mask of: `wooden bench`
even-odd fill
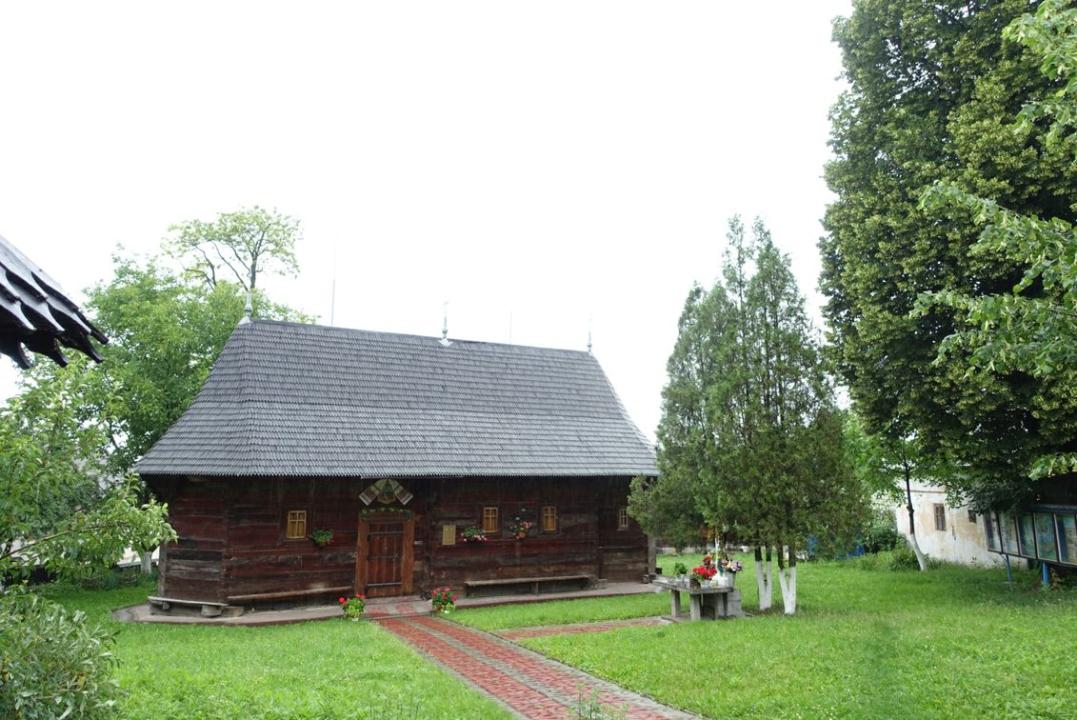
[[[232,595],[227,598],[230,603],[237,603],[287,599],[325,594],[351,594],[352,586],[343,586],[318,588],[290,591]]]
[[[158,608],[162,611],[169,612],[173,605],[177,605],[187,607],[199,607],[202,617],[217,617],[221,615],[224,610],[229,605],[220,602],[188,599],[170,598],[154,596],[147,597],[147,599],[152,608]]]
[[[467,597],[472,596],[472,588],[476,589],[520,585],[530,585],[532,594],[539,594],[539,588],[541,584],[571,582],[583,582],[585,589],[593,586],[595,582],[594,576],[585,574],[572,575],[537,577],[503,578],[483,580],[473,580],[464,582]]]

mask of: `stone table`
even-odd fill
[[[718,586],[708,585],[692,588],[687,582],[657,575],[653,581],[654,585],[670,592],[671,596],[671,616],[676,621],[681,614],[681,593],[688,593],[690,606],[690,619],[694,621],[704,619],[723,619],[743,616],[740,592],[730,584]]]

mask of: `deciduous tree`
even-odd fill
[[[172,236],[165,246],[171,254],[185,262],[188,274],[200,280],[208,287],[213,288],[222,280],[234,281],[251,293],[256,289],[258,277],[263,272],[273,271],[293,275],[299,271],[294,246],[300,235],[299,222],[291,217],[256,206],[251,208],[220,214],[214,222],[193,220],[174,225],[170,229]]]
[[[832,112],[834,159],[825,174],[837,199],[826,212],[821,286],[828,299],[824,312],[831,328],[837,367],[869,432],[895,441],[914,436],[921,451],[963,469],[951,479],[950,490],[982,507],[1020,502],[1034,489],[1028,470],[1035,458],[1062,452],[1074,437],[1073,384],[1059,375],[1043,376],[974,364],[969,346],[938,356],[945,339],[968,328],[963,310],[940,303],[913,315],[917,300],[923,293],[951,293],[975,299],[1007,294],[1028,272],[1027,262],[1013,255],[973,252],[979,232],[973,207],[953,207],[942,213],[920,204],[922,192],[940,179],[1019,214],[1073,220],[1072,200],[1077,196],[1077,163],[1050,140],[1050,129],[1041,123],[1023,126],[1014,118],[1024,104],[1052,98],[1060,83],[1039,73],[1040,58],[1017,42],[1003,40],[1001,29],[1030,9],[1027,0],[985,1],[859,0],[850,18],[837,22],[834,36],[841,48],[849,87]]]

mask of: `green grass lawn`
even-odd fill
[[[606,633],[535,638],[523,643],[558,659],[675,706],[712,718],[1073,718],[1077,710],[1077,591],[1041,593],[1031,573],[1023,573],[1015,587],[1006,586],[1003,571],[947,567],[923,573],[861,569],[857,562],[801,564],[799,572],[799,608],[796,618],[782,617],[778,592],[775,611],[743,620],[629,628]],[[544,622],[575,621],[585,614],[584,601],[568,601],[534,609],[522,606],[460,612],[459,621],[487,628],[518,627],[536,616]],[[666,596],[646,596],[649,601],[616,599],[590,619],[668,612]],[[758,598],[750,565],[737,581],[749,613],[757,606]]]
[[[1031,573],[1022,573],[1016,586],[1005,585],[1003,571],[944,567],[925,574],[862,568],[860,562],[801,564],[798,616],[782,617],[778,592],[773,612],[743,620],[626,628],[605,633],[528,639],[527,646],[667,703],[711,718],[1073,718],[1077,705],[1077,590],[1041,593]],[[504,718],[506,713],[410,650],[373,623],[319,622],[267,628],[236,628],[121,624],[108,619],[109,609],[144,600],[149,586],[102,591],[53,588],[47,593],[70,607],[79,607],[117,633],[118,679],[127,693],[121,713],[126,718],[326,718]],[[486,630],[655,615],[669,612],[665,593],[460,610],[452,618]],[[758,605],[751,563],[737,581],[749,613]],[[670,572],[675,558],[659,561]],[[692,567],[699,555],[680,559]]]
[[[423,658],[372,622],[325,621],[263,628],[125,624],[111,620],[108,610],[146,600],[150,585],[113,590],[91,591],[56,588],[47,594],[65,605],[85,610],[92,621],[99,620],[117,633],[118,681],[127,694],[121,709],[122,717],[144,719],[222,720],[239,718],[264,720],[409,719],[509,718],[506,712]]]

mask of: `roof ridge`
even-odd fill
[[[266,319],[252,319],[247,325],[253,326],[266,325],[286,326],[336,332],[341,334],[359,336],[380,336],[390,338],[405,338],[431,341],[439,343],[442,339],[438,336],[378,330],[373,330],[284,320]],[[594,356],[586,350],[561,347],[533,345],[449,337],[453,344],[479,345],[540,351],[545,352],[559,352],[590,356]]]

